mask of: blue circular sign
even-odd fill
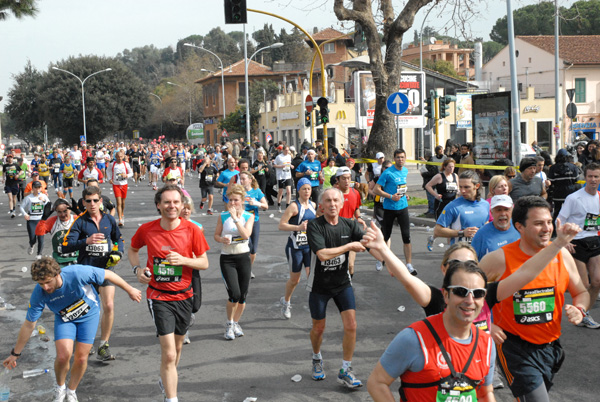
[[[386,103],[387,108],[392,114],[397,115],[401,115],[405,113],[408,109],[409,105],[409,101],[407,96],[401,92],[397,92],[390,95],[387,100]]]

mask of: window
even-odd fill
[[[238,82],[238,102],[239,104],[243,104],[245,101],[243,102],[241,101],[245,99],[245,82],[241,81],[243,82]]]
[[[527,144],[528,143],[527,138],[527,122],[522,121],[521,120],[520,125],[521,143]]]
[[[538,146],[544,150],[549,151],[551,147],[552,141],[553,125],[552,121],[539,121],[536,123],[537,133],[537,140]]]
[[[586,101],[586,79],[584,78],[576,78],[575,81],[575,103],[585,103]]]
[[[335,53],[335,43],[327,43],[323,45],[323,53]]]

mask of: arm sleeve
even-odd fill
[[[496,282],[491,282],[486,285],[487,291],[486,298],[486,302],[490,311],[492,310],[495,305],[499,302],[497,299],[497,290],[499,282],[495,281]]]
[[[386,349],[380,359],[381,365],[390,377],[397,378],[407,371],[416,372],[421,371],[424,367],[424,356],[416,334],[412,328],[406,328],[398,334]]]
[[[30,199],[29,197],[25,197],[25,198],[21,204],[20,207],[21,212],[23,215],[28,214],[30,214],[26,211],[29,211],[30,205]]]

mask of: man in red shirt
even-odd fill
[[[363,226],[363,230],[367,230],[367,225],[360,217],[361,196],[359,192],[351,186],[352,180],[351,170],[347,167],[343,166],[336,171],[336,176],[337,182],[335,186],[340,189],[344,197],[344,203],[339,215],[341,217],[351,219],[356,219]],[[348,267],[350,275],[353,275],[354,271],[354,264],[356,256],[356,253],[351,251],[348,260]]]
[[[209,248],[201,229],[195,224],[179,218],[183,205],[183,194],[181,189],[174,185],[166,185],[155,194],[154,200],[161,217],[157,220],[142,225],[133,236],[128,254],[129,260],[140,283],[148,285],[146,295],[149,308],[154,321],[161,348],[161,361],[159,385],[169,401],[177,401],[177,365],[179,361],[185,335],[190,326],[193,301],[192,270],[206,270],[209,264],[206,254]],[[148,258],[145,268],[140,267],[139,251],[143,246],[147,247]]]

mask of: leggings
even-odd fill
[[[245,303],[251,276],[251,271],[250,252],[246,253],[228,255],[222,254],[220,256],[220,263],[222,276],[228,293],[228,300],[233,303]]]
[[[394,223],[397,220],[401,230],[402,238],[404,244],[410,244],[410,224],[408,212],[408,207],[400,210],[390,210],[384,209],[384,214],[382,230],[383,235],[386,242],[391,236],[392,231]]]
[[[35,236],[35,231],[39,220],[32,220],[30,219],[27,223],[27,229],[29,237],[29,245],[30,247],[36,244],[36,240],[38,245],[37,250],[38,248],[37,255],[41,255],[43,249],[44,243],[44,236]]]

